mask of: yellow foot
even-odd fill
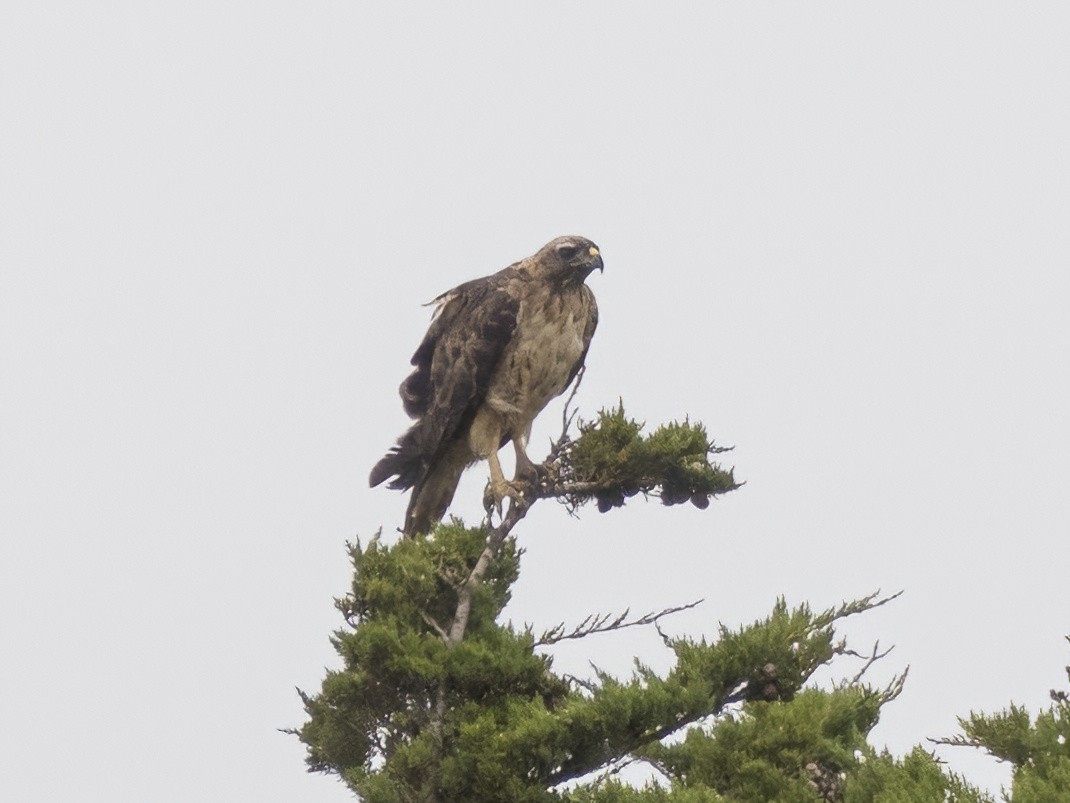
[[[492,479],[488,483],[484,492],[484,508],[489,514],[493,509],[497,512],[499,519],[503,517],[503,502],[506,497],[510,498],[513,504],[524,504],[524,488],[520,483],[503,480],[496,482]]]

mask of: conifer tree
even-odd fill
[[[835,633],[839,622],[896,598],[874,594],[822,611],[776,599],[769,616],[737,629],[719,627],[714,638],[667,637],[659,627],[661,620],[690,604],[635,617],[599,615],[540,631],[501,623],[520,566],[514,527],[539,500],[558,499],[572,510],[591,503],[605,512],[639,494],[659,497],[665,505],[689,503],[705,509],[711,498],[739,488],[733,474],[713,461],[722,452],[699,423],[673,422],[649,432],[625,414],[621,404],[570,434],[571,415],[541,468],[540,481],[498,521],[471,527],[456,519],[439,524],[431,534],[387,543],[380,535],[348,546],[355,573],[350,593],[335,602],[347,623],[332,638],[344,666],[328,673],[317,695],[300,692],[309,720],[294,732],[306,745],[309,769],[337,774],[364,802],[387,803],[569,801],[573,803],[757,801],[992,801],[991,797],[945,769],[921,746],[900,760],[876,750],[866,741],[884,706],[901,693],[906,671],[879,689],[865,682],[865,671],[888,651],[854,652]],[[1067,697],[1054,694],[1055,707],[1034,722],[1018,707],[991,718],[976,714],[961,722],[965,735],[944,742],[977,746],[1015,764],[1014,801],[1053,801],[1070,792]],[[546,649],[554,644],[630,627],[655,627],[676,661],[662,676],[637,661],[631,677],[618,678],[599,671],[584,679],[556,674]],[[861,671],[829,688],[805,687],[813,672],[840,656],[863,660]],[[642,761],[657,771],[659,781],[636,789],[616,779],[621,766]]]

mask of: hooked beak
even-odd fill
[[[589,249],[589,254],[592,258],[590,263],[592,272],[596,267],[602,274],[604,271],[604,263],[598,248],[592,245]]]

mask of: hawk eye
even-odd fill
[[[571,245],[560,245],[557,249],[558,254],[565,260],[571,260],[577,255],[579,250],[577,246]]]

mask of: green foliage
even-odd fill
[[[886,751],[879,754],[867,745],[863,747],[855,770],[848,775],[844,785],[844,803],[929,803],[933,801],[947,801],[951,803],[994,803],[993,798],[955,775],[946,773],[937,759],[919,746],[901,760],[897,760]]]
[[[1028,765],[1017,768],[1012,785],[1014,803],[1050,803],[1051,801],[1070,800],[1070,760],[1063,756],[1056,756],[1045,762],[1042,768]]]
[[[1010,798],[1016,803],[1046,803],[1058,800],[1070,800],[1070,696],[1064,691],[1051,691],[1054,704],[1033,719],[1025,708],[1012,704],[1007,709],[992,715],[971,712],[969,716],[959,720],[964,735],[942,741],[943,743],[981,748],[998,759],[1009,762],[1014,766]],[[1066,669],[1070,681],[1070,667]]]
[[[622,404],[615,409],[601,411],[595,422],[580,422],[580,436],[569,447],[560,466],[561,478],[582,489],[570,494],[568,500],[573,507],[595,498],[602,512],[623,505],[626,498],[640,494],[658,493],[666,506],[690,501],[699,508],[707,507],[711,496],[722,494],[738,488],[732,472],[710,462],[710,456],[727,451],[710,441],[703,425],[686,420],[662,425],[649,435],[642,435],[643,425],[626,416]]]
[[[826,775],[839,784],[839,774],[855,767],[855,751],[866,745],[865,736],[876,723],[882,699],[880,694],[864,687],[849,687],[831,692],[809,689],[799,693],[788,705],[768,702],[749,702],[739,716],[726,717],[710,728],[691,728],[683,742],[671,745],[653,744],[641,753],[654,762],[666,775],[682,783],[699,783],[735,800],[813,800],[815,789]]]

